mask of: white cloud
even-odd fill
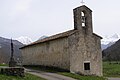
[[[30,5],[32,0],[19,0],[16,4],[16,11],[23,12],[29,9]]]
[[[10,16],[16,16],[20,15],[25,14],[29,11],[30,5],[32,1],[33,0],[17,0],[15,4],[16,5],[11,6],[13,7],[11,11]]]

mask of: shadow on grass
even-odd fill
[[[56,67],[45,66],[37,65],[24,65],[25,68],[33,69],[42,71],[55,73],[62,72],[71,72],[69,70],[63,69]]]

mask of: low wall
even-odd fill
[[[24,77],[25,76],[24,72],[24,68],[22,67],[3,67],[5,68],[1,68],[0,71],[1,74],[4,74],[12,76],[17,76]]]

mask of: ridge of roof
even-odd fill
[[[79,30],[73,30],[75,29],[71,30],[61,33],[53,35],[49,37],[43,38],[45,39],[38,40],[30,44],[24,46],[20,48],[20,49],[30,46],[42,43],[53,40],[61,38],[67,37],[73,34]],[[94,35],[101,38],[102,40],[102,37],[94,33],[92,34]]]
[[[30,44],[24,46],[20,48],[20,49],[30,46],[41,43],[53,40],[60,38],[67,37],[73,34],[77,31],[79,30],[73,30],[75,29],[71,30],[61,33],[53,35],[49,37],[43,38],[45,39],[38,40]]]

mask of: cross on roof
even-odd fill
[[[84,0],[82,0],[81,3],[83,5],[85,3]]]

